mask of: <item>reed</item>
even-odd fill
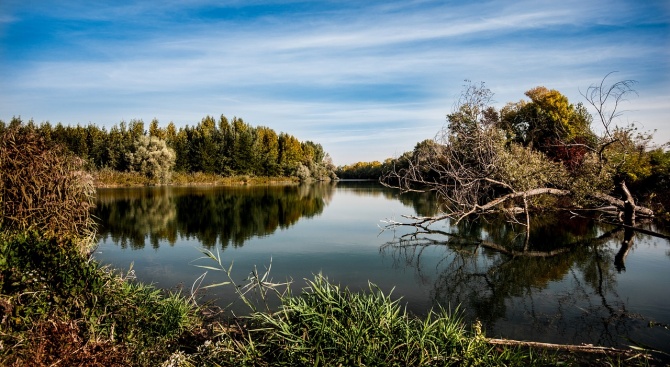
[[[558,361],[554,354],[534,352],[514,347],[494,346],[488,343],[479,323],[469,328],[464,323],[459,310],[438,309],[421,318],[410,315],[401,304],[401,300],[395,299],[370,282],[366,292],[355,292],[331,282],[322,275],[316,275],[299,294],[292,294],[289,283],[272,283],[268,276],[271,266],[263,274],[253,270],[246,286],[236,284],[230,275],[232,266],[224,266],[218,253],[204,250],[205,257],[215,261],[214,265],[199,265],[209,270],[222,270],[229,280],[211,286],[233,286],[251,311],[250,316],[239,318],[219,329],[219,337],[201,346],[197,352],[189,356],[182,356],[178,365],[189,366],[410,366],[485,365],[516,366],[551,365]],[[265,309],[261,311],[251,301],[250,292],[255,292],[264,300],[272,294],[280,298],[281,306],[275,311]]]

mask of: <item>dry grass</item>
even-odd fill
[[[61,238],[77,238],[84,242],[94,234],[94,222],[90,214],[90,210],[94,204],[95,191],[92,178],[84,169],[85,162],[79,158],[64,153],[60,147],[47,145],[34,129],[27,127],[18,127],[5,130],[0,138],[0,229],[4,232],[19,232],[29,230],[36,230],[46,235]]]

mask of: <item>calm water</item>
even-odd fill
[[[341,182],[302,186],[240,187],[216,188],[211,187],[99,189],[96,215],[100,221],[100,240],[96,256],[101,262],[125,272],[132,267],[138,279],[165,288],[183,287],[187,292],[205,270],[194,265],[215,265],[201,258],[201,249],[219,251],[226,265],[233,263],[233,277],[241,284],[255,265],[262,271],[271,264],[270,276],[278,283],[292,278],[294,292],[304,285],[304,280],[320,272],[335,282],[356,290],[368,288],[368,280],[406,302],[408,310],[420,316],[435,307],[461,306],[468,321],[481,320],[489,336],[559,343],[588,343],[610,346],[638,344],[670,352],[670,243],[666,240],[573,218],[535,218],[529,243],[509,224],[493,221],[457,226],[441,223],[433,228],[458,235],[448,237],[428,233],[409,237],[408,227],[380,232],[381,220],[403,220],[402,215],[433,215],[438,207],[429,195],[402,195],[369,182]],[[246,311],[240,301],[229,305],[235,299],[231,289],[223,287],[200,292],[203,300],[216,300],[219,305],[239,314]],[[202,285],[225,281],[222,274],[209,271]],[[536,256],[518,256],[523,250]],[[480,243],[472,238],[481,238],[487,242]]]

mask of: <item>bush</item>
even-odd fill
[[[299,179],[299,180],[303,182],[308,181],[311,179],[311,174],[309,168],[303,165],[304,164],[299,164],[296,171],[296,175]]]
[[[0,137],[0,230],[5,234],[33,230],[39,231],[45,235],[63,239],[68,238],[77,239],[77,245],[82,248],[90,244],[90,240],[94,233],[94,222],[89,212],[94,204],[95,190],[91,176],[84,171],[85,162],[81,159],[64,153],[61,147],[48,145],[32,127],[15,126],[4,131]]]

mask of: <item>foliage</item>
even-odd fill
[[[301,163],[299,163],[296,170],[296,176],[302,181],[306,181],[310,179],[311,175],[309,168],[305,166]]]
[[[94,190],[90,176],[83,172],[83,162],[52,143],[35,131],[34,125],[14,121],[11,127],[4,129],[0,146],[1,172],[2,225],[0,236],[0,365],[52,366],[58,364],[77,366],[128,365],[154,365],[175,350],[179,338],[198,324],[196,309],[189,300],[178,293],[166,295],[161,291],[115,275],[85,257],[83,250],[88,250],[93,243],[93,230],[90,212]]]
[[[630,90],[630,82],[621,82],[608,89],[603,85],[589,88],[587,99],[597,110],[605,131],[604,136],[597,136],[591,128],[592,119],[583,104],[573,105],[560,92],[542,87],[533,88],[525,93],[531,100],[508,104],[499,111],[489,105],[493,94],[483,83],[467,85],[454,111],[447,116],[448,123],[433,140],[424,141],[386,167],[381,181],[387,185],[406,191],[434,191],[444,204],[445,216],[436,216],[433,221],[450,217],[460,220],[473,214],[481,214],[506,208],[501,204],[523,206],[520,211],[527,213],[529,209],[554,208],[558,202],[545,200],[547,194],[567,198],[560,205],[575,206],[594,205],[604,202],[615,206],[622,201],[610,196],[621,182],[628,182],[634,189],[640,189],[637,183],[651,184],[647,179],[654,172],[663,171],[662,165],[655,165],[650,152],[651,134],[636,134],[633,126],[622,128],[613,124],[613,119],[620,115],[615,106],[608,112],[607,98],[613,98],[617,105]],[[649,216],[653,212],[646,208],[636,208]],[[601,91],[610,94],[598,96]],[[520,212],[517,207],[510,212]],[[526,217],[526,226],[531,224]]]
[[[164,140],[154,136],[143,136],[138,137],[134,144],[131,152],[127,153],[127,158],[130,164],[131,170],[139,172],[153,181],[163,184],[168,183],[171,176],[171,172],[175,161],[175,154],[173,150],[168,148]]]
[[[49,236],[61,238],[72,238],[81,242],[81,246],[88,245],[94,230],[94,223],[89,211],[93,205],[94,188],[91,176],[84,171],[84,163],[81,159],[64,153],[60,147],[48,144],[32,126],[16,125],[4,131],[0,137],[0,228],[4,233],[31,230],[38,230]]]
[[[513,191],[526,191],[540,187],[565,187],[568,179],[568,173],[563,165],[558,162],[550,161],[546,156],[539,152],[523,146],[514,144],[505,149],[499,146],[499,163],[498,170],[494,177],[501,182],[507,183]]]
[[[386,169],[394,163],[393,159],[389,158],[383,163],[378,161],[364,162],[359,162],[349,165],[339,166],[336,171],[337,177],[344,179],[367,179],[378,180]]]
[[[629,183],[634,185],[638,181],[643,180],[651,175],[652,171],[651,156],[648,151],[649,144],[652,135],[636,134],[636,130],[633,126],[629,128],[614,128],[611,133],[612,143],[605,146],[602,153],[603,158],[612,169],[617,181],[625,180]]]
[[[568,168],[573,168],[579,165],[585,153],[595,148],[595,136],[591,130],[590,126],[592,119],[583,105],[579,104],[575,106],[569,103],[568,99],[558,91],[548,89],[544,87],[536,87],[525,93],[532,100],[509,104],[502,109],[499,126],[503,128],[514,142],[529,146],[548,155],[552,159],[558,160],[565,163]]]

